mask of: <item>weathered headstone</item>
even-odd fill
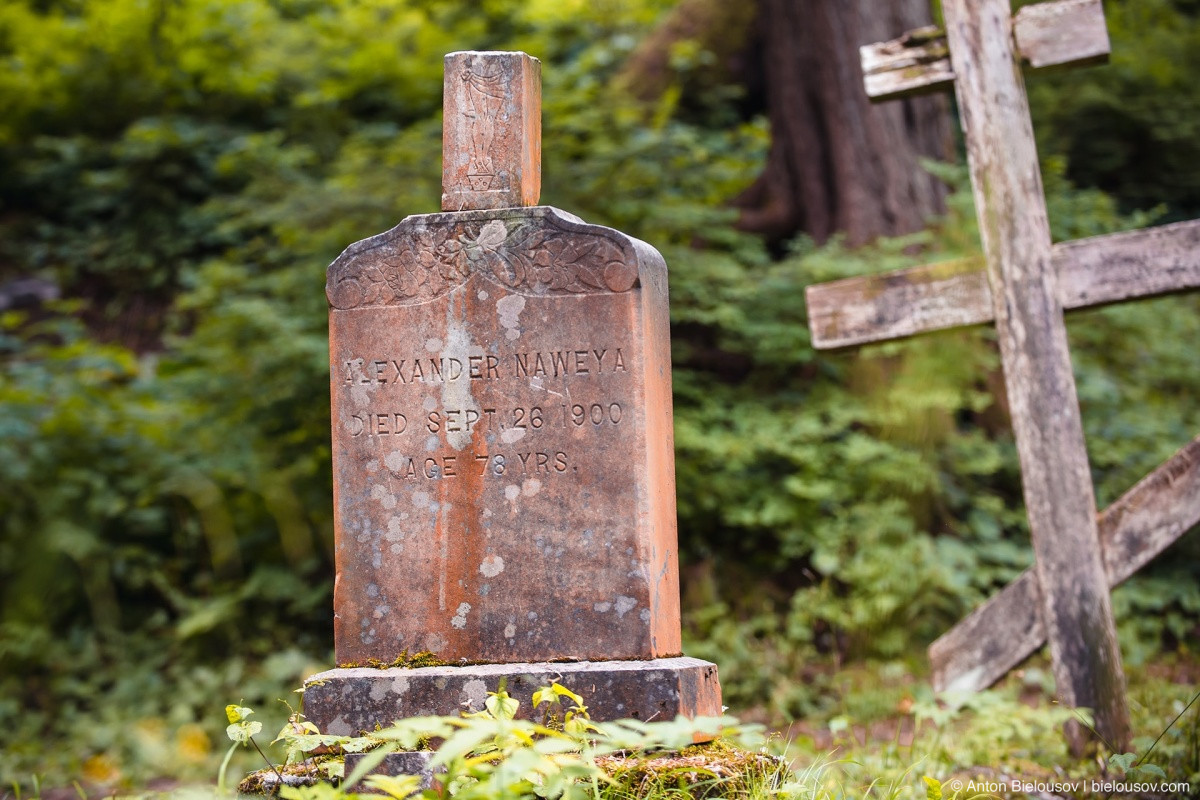
[[[940,264],[809,287],[807,300],[814,347],[838,347],[985,321],[996,323],[1037,566],[931,646],[935,688],[978,689],[988,686],[1048,639],[1059,696],[1065,704],[1093,708],[1098,732],[1119,751],[1129,743],[1129,721],[1108,587],[1126,578],[1200,519],[1200,439],[1194,441],[1097,517],[1062,311],[1200,287],[1200,220],[1052,245],[1029,111],[1019,68],[1103,61],[1110,49],[1100,0],[1058,0],[1022,7],[1014,18],[1008,0],[944,0],[945,32],[922,28],[896,40],[861,48],[866,92],[877,100],[954,84],[961,113],[984,253],[983,262]],[[1075,725],[1070,732],[1073,749],[1082,749],[1082,732]]]
[[[681,657],[666,266],[650,245],[550,207],[538,208],[540,113],[539,62],[522,53],[457,53],[446,56],[443,208],[447,213],[408,217],[392,230],[351,246],[328,268],[336,555],[335,642],[338,669],[314,677],[306,693],[306,714],[327,733],[354,733],[410,715],[457,712],[464,702],[477,707],[502,678],[528,711],[531,691],[555,678],[583,693],[598,718],[720,714],[720,694],[714,664]],[[447,666],[374,669],[420,653]]]

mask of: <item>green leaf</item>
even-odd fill
[[[598,730],[597,726],[588,719],[586,715],[571,714],[569,713],[564,723],[564,731],[569,734],[576,736],[581,736]]]
[[[315,723],[305,720],[301,721],[293,718],[286,722],[280,730],[276,738],[272,740],[271,744],[275,744],[283,741],[296,739],[298,737],[316,736],[321,734]]]
[[[262,726],[261,722],[255,721],[245,721],[232,724],[227,727],[226,732],[229,739],[239,744],[247,744],[253,736],[257,734],[262,730]]]
[[[1140,778],[1145,777],[1153,777],[1163,779],[1167,777],[1163,769],[1155,764],[1143,764],[1134,767],[1129,770],[1129,774]]]
[[[1121,754],[1112,754],[1109,758],[1109,766],[1118,770],[1123,773],[1128,771],[1136,758],[1136,753],[1123,753]]]
[[[457,759],[464,758],[486,742],[493,740],[502,731],[494,722],[490,723],[482,721],[464,728],[448,738],[438,749],[431,763],[435,766],[445,766]]]
[[[398,800],[404,800],[420,790],[420,777],[409,775],[402,776],[372,775],[365,779],[364,784],[370,788]]]
[[[243,707],[232,704],[226,706],[225,711],[227,718],[230,723],[238,723],[255,713],[251,708]]]
[[[515,718],[520,702],[509,696],[506,692],[490,693],[485,703],[486,710],[493,718],[498,719],[511,720]]]
[[[556,682],[552,684],[551,689],[556,696],[569,698],[577,706],[582,706],[583,702],[583,698],[569,689]]]

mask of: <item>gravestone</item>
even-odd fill
[[[595,719],[720,715],[716,666],[681,656],[666,265],[650,245],[537,202],[540,179],[540,62],[522,53],[466,53],[446,56],[443,213],[408,217],[392,230],[350,246],[328,269],[336,557],[335,646],[338,668],[311,678],[305,693],[305,713],[327,734],[354,734],[405,717],[477,709],[502,680],[528,713],[531,691],[556,679],[585,696]],[[376,668],[418,656],[439,666]]]
[[[1131,731],[1109,591],[1200,520],[1200,436],[1097,516],[1063,317],[1063,311],[1200,287],[1200,220],[1052,245],[1021,69],[1096,62],[1107,57],[1109,45],[1101,0],[1058,0],[1023,6],[1014,17],[1009,0],[944,0],[945,31],[921,29],[894,40],[861,48],[865,88],[872,99],[885,99],[953,85],[958,99],[985,258],[933,265],[807,287],[808,316],[815,348],[839,347],[994,320],[1013,421],[1036,565],[929,647],[936,689],[982,690],[1048,641],[1058,693],[1064,704],[1094,709],[1096,730],[1118,752],[1127,748]],[[1083,749],[1083,732],[1076,724],[1067,728],[1073,751]]]

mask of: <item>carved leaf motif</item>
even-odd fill
[[[563,253],[566,264],[577,265],[584,261],[597,250],[597,242],[593,241],[585,241],[581,242],[576,242],[570,250]]]
[[[543,228],[539,228],[527,225],[523,225],[510,232],[507,241],[510,249],[525,251],[535,251],[539,249],[550,240],[549,231]]]
[[[476,240],[476,244],[486,250],[494,250],[500,246],[504,242],[508,235],[507,230],[504,224],[501,220],[493,220],[485,224],[479,234]]]
[[[518,288],[520,284],[508,282],[519,278],[518,273],[523,269],[525,286],[536,291],[539,287],[560,292],[579,293],[597,290],[605,291],[609,290],[604,280],[604,271],[609,260],[622,257],[619,248],[601,237],[556,237],[544,229],[519,229],[510,235],[505,245],[505,255],[510,265],[519,265],[515,270],[510,266],[500,278],[508,285]]]
[[[388,305],[392,298],[391,293],[386,291],[386,283],[382,282],[368,281],[363,296],[363,300],[361,305]]]
[[[452,239],[447,239],[436,246],[435,253],[440,275],[447,281],[456,284],[466,279],[470,273],[470,268],[467,262],[467,255],[463,246],[460,242]]]
[[[499,251],[489,254],[492,274],[502,283],[515,289],[526,283],[527,270],[524,263],[526,259],[522,254],[509,255]]]
[[[380,248],[363,253],[334,268],[329,277],[330,299],[335,308],[410,304],[442,296],[477,272],[513,290],[541,293],[572,294],[628,290],[636,278],[636,266],[628,264],[622,247],[604,235],[562,230],[542,219],[512,222],[496,219],[465,224],[441,223],[407,233],[402,231]],[[632,271],[628,283],[606,279],[614,264]]]
[[[575,277],[581,283],[597,289],[602,289],[606,288],[603,279],[603,262],[597,264],[591,268],[585,265],[580,264],[581,258],[578,258],[571,263]]]

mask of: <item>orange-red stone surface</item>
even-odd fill
[[[466,52],[451,53],[445,57],[444,90],[443,179],[442,210],[449,211],[535,206],[540,194],[541,103],[540,61],[522,52]]]
[[[650,659],[679,653],[680,641],[666,267],[656,250],[641,242],[549,207],[410,216],[391,231],[350,246],[329,268],[336,550],[335,622],[336,656],[340,666],[428,650],[446,661],[525,662],[564,659]]]

